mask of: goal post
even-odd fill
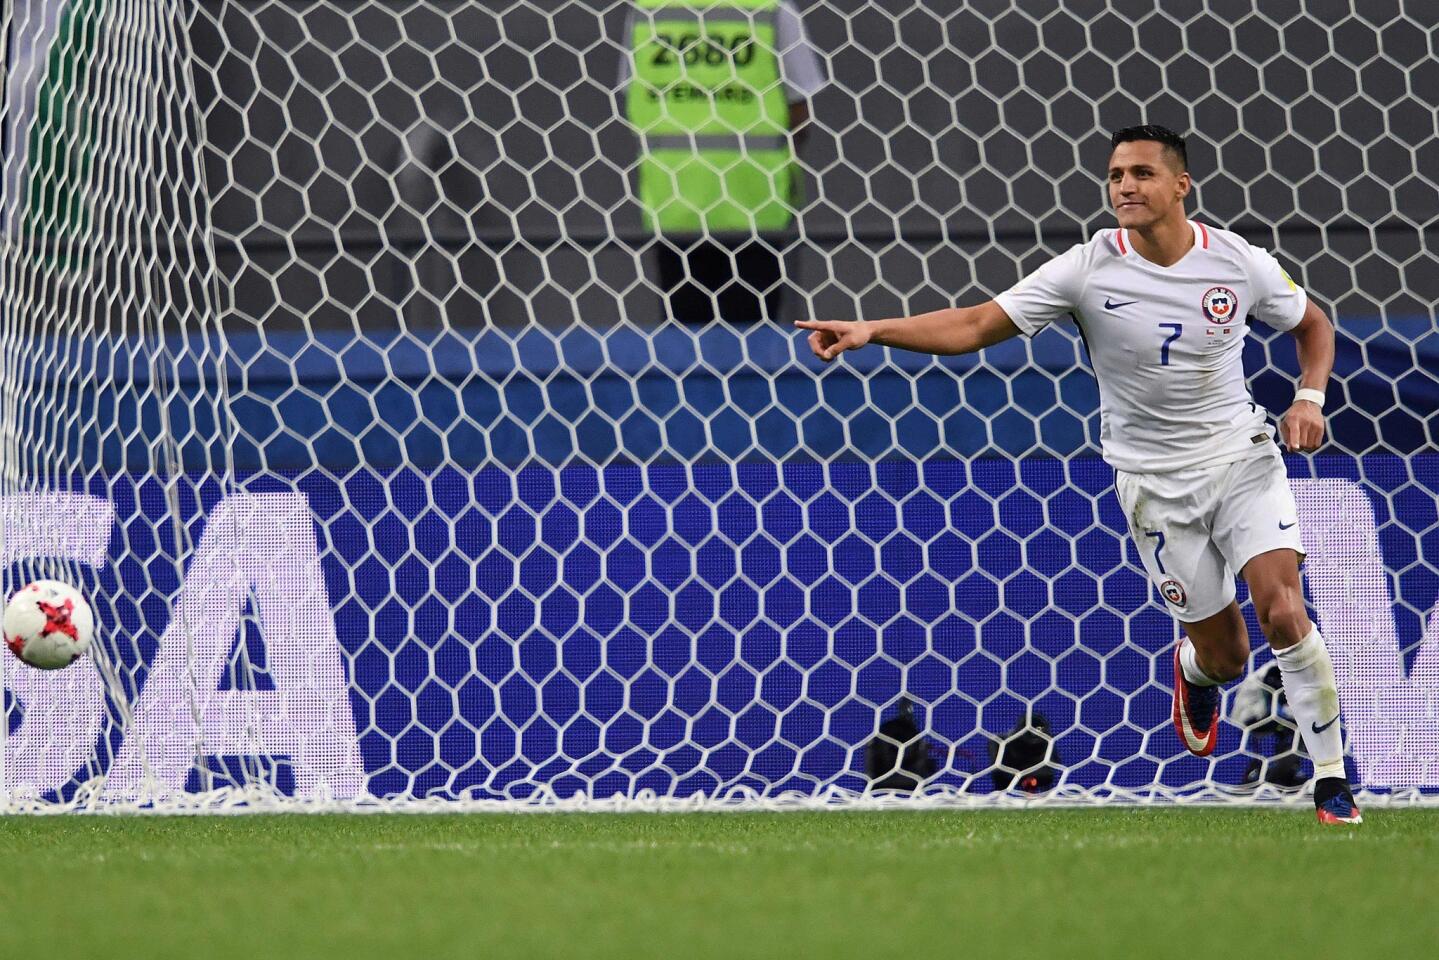
[[[1436,151],[1433,12],[1403,3],[1379,12],[1276,12],[1254,1],[1157,11],[1119,1],[1076,4],[603,0],[6,0],[0,318],[0,544],[7,592],[42,574],[81,585],[100,621],[92,658],[48,674],[4,658],[4,811],[765,805],[1292,800],[1308,771],[1257,639],[1249,680],[1228,688],[1215,756],[1191,758],[1168,727],[1174,624],[1146,581],[1098,452],[1098,392],[1072,323],[958,359],[872,349],[820,366],[790,325],[798,317],[891,316],[988,298],[1110,221],[1099,176],[1112,128],[1151,120],[1189,133],[1196,217],[1270,248],[1340,329],[1327,447],[1286,461],[1304,525],[1306,597],[1335,658],[1353,781],[1374,800],[1421,801],[1439,791],[1439,514]],[[1298,370],[1289,338],[1248,327],[1245,364],[1256,401],[1277,415],[1289,404]]]

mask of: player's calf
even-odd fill
[[[1197,621],[1185,622],[1183,628],[1189,643],[1189,648],[1184,654],[1185,672],[1191,681],[1200,685],[1223,684],[1240,677],[1245,671],[1250,654],[1250,645],[1246,625],[1237,603],[1232,602],[1212,616]]]

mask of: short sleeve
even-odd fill
[[[776,17],[776,41],[781,57],[781,68],[788,101],[792,103],[810,99],[821,89],[825,81],[823,66],[819,55],[809,38],[800,15],[791,3],[786,0],[780,4]]]
[[[995,298],[997,302],[1023,334],[1033,336],[1055,319],[1075,311],[1084,285],[1083,246],[1077,245],[1065,253],[1051,260],[1009,289]]]
[[[1250,311],[1254,318],[1279,331],[1288,331],[1297,325],[1303,317],[1307,302],[1306,292],[1294,282],[1272,254],[1262,248],[1249,246],[1248,270],[1252,287],[1253,304]]]

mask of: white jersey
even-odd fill
[[[1273,429],[1247,389],[1241,356],[1249,316],[1281,331],[1292,329],[1303,317],[1308,298],[1271,255],[1235,234],[1193,222],[1195,246],[1176,263],[1164,268],[1135,253],[1123,229],[1111,229],[1053,259],[996,299],[1017,327],[1029,337],[1062,315],[1073,314],[1088,351],[1100,389],[1101,440],[1104,457],[1116,469],[1140,473],[1158,473],[1239,460],[1258,452],[1272,453]]]

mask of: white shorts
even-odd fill
[[[1116,470],[1116,492],[1146,570],[1172,614],[1180,621],[1193,622],[1212,616],[1227,607],[1236,597],[1235,576],[1251,558],[1271,550],[1289,548],[1304,558],[1296,506],[1282,459],[1276,450],[1235,462],[1156,474],[1134,474]]]

